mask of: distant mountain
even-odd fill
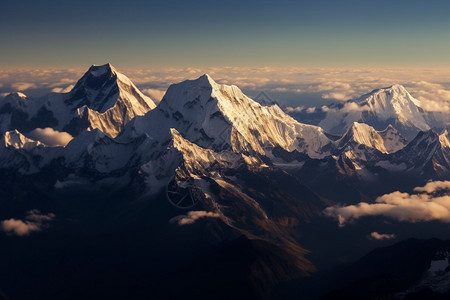
[[[25,134],[36,128],[45,128],[49,127],[59,131],[64,131],[74,135],[80,134],[83,130],[88,128],[92,129],[96,128],[113,137],[117,135],[124,125],[136,116],[144,114],[156,106],[150,98],[142,94],[126,76],[118,72],[109,64],[101,66],[91,66],[88,70],[69,93],[52,93],[39,99],[31,99],[22,93],[12,93],[0,102],[0,129],[2,133],[7,131],[16,129]]]
[[[318,125],[333,134],[342,134],[350,127],[353,122],[365,123],[373,127],[377,130],[384,130],[389,124],[394,127],[405,137],[410,140],[420,131],[426,131],[432,128],[427,122],[427,115],[420,106],[420,101],[411,96],[407,90],[401,85],[394,85],[389,87],[375,90],[354,100],[350,100],[342,104],[338,104],[330,107],[325,118]]]

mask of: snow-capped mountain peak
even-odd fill
[[[153,109],[156,105],[150,98],[142,94],[135,86],[128,77],[120,73],[110,64],[106,64],[100,66],[92,65],[69,93],[70,97],[64,101],[76,106],[77,108],[85,105],[89,108],[100,113],[104,113],[109,109],[113,108],[117,101],[124,100],[134,100],[132,109],[140,113]]]
[[[151,136],[161,135],[160,131],[168,132],[169,128],[176,128],[185,138],[201,147],[216,150],[231,149],[236,152],[258,153],[265,156],[268,149],[279,146],[288,151],[298,150],[314,157],[323,157],[322,148],[331,142],[320,127],[309,125],[301,124],[286,114],[276,105],[268,107],[261,105],[245,95],[237,86],[231,85],[219,84],[206,74],[194,80],[188,80],[170,86],[158,107],[142,118],[137,118],[125,131],[134,131],[134,133],[129,132],[122,135],[137,136],[144,132]]]
[[[345,109],[333,109],[328,112],[326,117],[320,122],[319,126],[332,133],[337,134],[342,134],[355,122],[365,123],[373,127],[377,130],[383,130],[391,123],[405,137],[412,140],[419,131],[425,131],[431,129],[427,123],[425,113],[420,107],[420,101],[416,99],[401,85],[396,84],[389,87],[377,89],[354,100],[347,101],[344,106]]]
[[[354,122],[345,135],[342,137],[338,143],[339,147],[343,147],[351,143],[355,143],[360,145],[364,145],[370,148],[374,148],[378,150],[383,153],[388,153],[387,149],[385,148],[384,141],[380,134],[372,127],[366,124],[362,123]]]
[[[17,130],[12,130],[7,132],[6,132],[3,137],[4,147],[9,148],[7,147],[11,147],[17,149],[22,149],[29,150],[37,146],[45,146],[44,144],[38,141],[33,140],[26,137]]]
[[[411,96],[404,86],[399,84],[395,84],[388,87],[377,89],[363,96],[356,100],[356,102],[369,105],[377,109],[384,107],[388,107],[390,103],[394,102],[397,103],[409,104],[409,101],[416,106],[420,107],[420,101]]]

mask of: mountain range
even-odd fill
[[[0,164],[3,217],[12,217],[7,212],[35,208],[40,205],[30,195],[51,199],[43,203],[46,209],[60,208],[72,220],[70,205],[86,212],[75,204],[68,204],[64,199],[80,194],[82,198],[94,198],[92,205],[100,212],[103,208],[92,194],[102,199],[123,197],[125,202],[117,200],[117,222],[125,226],[146,227],[145,222],[153,222],[161,229],[158,234],[151,228],[151,237],[160,243],[155,251],[163,251],[170,243],[164,235],[171,236],[184,246],[187,241],[173,225],[195,224],[208,242],[194,249],[208,250],[208,257],[224,256],[231,249],[245,249],[255,261],[243,271],[253,276],[247,294],[255,296],[259,284],[268,288],[262,298],[273,293],[279,283],[310,274],[316,270],[299,241],[304,225],[320,216],[327,206],[374,198],[402,187],[408,190],[432,180],[448,180],[450,176],[450,137],[445,123],[438,128],[430,125],[429,119],[416,100],[400,85],[377,90],[350,102],[330,107],[318,126],[299,122],[276,105],[262,105],[249,98],[237,86],[220,84],[206,74],[198,78],[171,85],[158,105],[145,95],[125,76],[109,64],[90,67],[69,93],[52,93],[42,98],[32,99],[21,93],[10,94],[0,104]],[[72,136],[67,145],[50,145],[32,133],[39,129],[52,131],[55,136],[66,132]],[[204,267],[210,262],[191,255],[191,259]],[[161,283],[161,288],[170,283],[170,271]],[[216,250],[207,248],[213,239]],[[191,272],[187,265],[182,274]],[[145,204],[154,208],[147,211]]]
[[[231,166],[243,159],[245,166],[251,168],[276,168],[293,170],[301,169],[300,165],[320,160],[327,160],[327,164],[345,174],[364,178],[376,176],[378,172],[374,168],[384,172],[427,172],[427,179],[443,178],[449,175],[450,167],[447,157],[449,146],[447,130],[436,133],[427,124],[417,101],[401,86],[397,85],[370,93],[353,102],[369,109],[350,111],[340,120],[340,113],[330,114],[320,123],[322,127],[300,123],[282,111],[277,105],[263,106],[244,95],[238,87],[219,84],[207,75],[170,86],[165,95],[158,106],[140,92],[131,81],[108,64],[103,66],[92,66],[68,94],[51,94],[40,99],[29,99],[23,94],[15,93],[5,98],[0,108],[5,152],[29,162],[20,169],[24,173],[36,172],[55,162],[72,169],[76,172],[89,169],[104,176],[119,171],[126,172],[133,168],[150,177],[171,177],[180,162],[189,164],[190,169],[208,165],[218,161]],[[47,127],[69,133],[75,137],[66,147],[49,147],[26,134],[34,129]],[[417,132],[410,142],[402,135]],[[149,189],[159,188],[156,181],[149,181]],[[195,161],[186,161],[192,159],[185,152],[196,152]],[[172,159],[173,152],[177,152],[181,160]],[[171,157],[168,163],[160,161],[167,156]],[[13,144],[13,138],[22,141]],[[153,168],[165,168],[157,171]]]

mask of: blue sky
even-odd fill
[[[85,66],[109,62],[120,68],[156,66],[369,66],[450,66],[450,1],[362,1],[338,1],[334,0],[318,1],[194,1],[54,1],[2,0],[0,4],[0,36],[2,43],[0,54],[0,67],[40,66],[65,67]]]

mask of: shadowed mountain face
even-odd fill
[[[447,132],[421,131],[409,143],[394,124],[380,128],[363,123],[367,118],[355,118],[340,135],[330,134],[320,127],[301,123],[284,113],[277,105],[263,106],[244,95],[239,88],[217,83],[209,75],[172,85],[158,106],[140,92],[131,81],[109,65],[92,66],[69,93],[50,95],[41,99],[29,99],[23,94],[12,94],[0,104],[0,119],[3,132],[0,145],[0,210],[3,248],[0,263],[6,266],[0,275],[0,289],[15,299],[44,298],[125,298],[132,294],[133,299],[191,297],[208,299],[240,295],[244,298],[268,299],[285,295],[282,289],[292,292],[292,298],[318,294],[293,287],[296,282],[302,287],[326,266],[336,265],[344,251],[359,257],[372,246],[364,246],[353,252],[350,240],[362,240],[357,234],[337,230],[337,225],[324,217],[322,212],[329,206],[374,201],[377,197],[400,189],[408,192],[430,180],[450,180],[449,139]],[[358,104],[381,114],[395,113],[402,125],[421,130],[422,123],[411,119],[422,115],[415,101],[400,85],[362,96]],[[66,131],[75,137],[66,145],[52,146],[28,133],[37,127],[49,127],[58,135]],[[325,248],[336,249],[336,254],[315,255]],[[410,105],[410,115],[396,109],[403,104]],[[304,244],[316,251],[309,253]],[[333,231],[333,236],[319,235]],[[368,224],[360,230],[370,230]]]

